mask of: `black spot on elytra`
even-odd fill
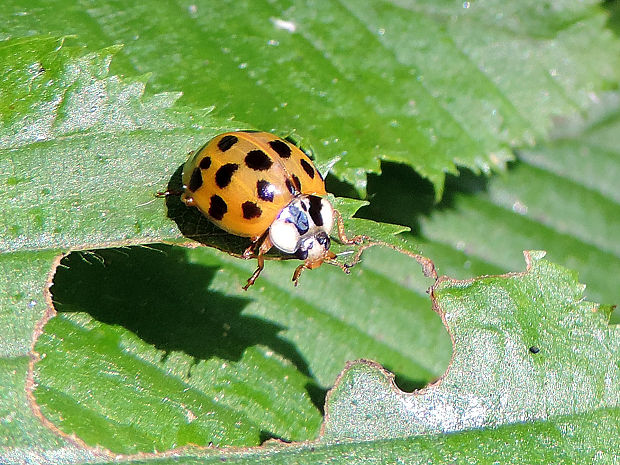
[[[310,204],[309,213],[312,220],[316,226],[323,226],[323,219],[321,215],[321,211],[322,207],[321,202],[321,198],[316,196],[308,196],[309,202]]]
[[[257,194],[260,199],[266,201],[273,202],[275,191],[275,186],[267,181],[265,180],[258,180],[257,183]]]
[[[219,188],[224,188],[230,184],[232,177],[234,173],[239,167],[239,165],[234,163],[230,163],[222,166],[218,169],[216,173],[215,178],[216,183]]]
[[[199,168],[195,168],[192,173],[188,187],[190,191],[194,192],[199,189],[202,185],[203,182],[201,170]]]
[[[291,175],[293,176],[291,176],[294,187],[296,188],[298,192],[302,192],[302,188],[300,179],[294,174]]]
[[[276,151],[280,157],[285,158],[289,158],[291,155],[291,149],[288,144],[287,144],[281,140],[275,139],[277,140],[270,141],[269,144],[274,151]]]
[[[301,166],[311,179],[313,179],[315,175],[315,171],[312,165],[309,163],[304,159],[302,159],[301,162]]]
[[[246,219],[251,219],[260,217],[262,211],[259,206],[255,202],[247,201],[242,204],[243,217]]]
[[[531,346],[529,349],[529,350],[532,354],[536,354],[540,352],[540,348],[536,346]]]
[[[200,161],[199,165],[200,169],[207,170],[211,165],[211,158],[207,156]]]
[[[210,200],[210,205],[208,213],[211,217],[217,220],[221,220],[228,210],[226,202],[222,198],[217,195],[213,195]]]
[[[272,166],[273,162],[266,153],[261,150],[252,150],[247,153],[245,158],[245,162],[248,167],[254,170],[261,171],[267,170]]]
[[[238,142],[238,138],[236,136],[232,135],[227,135],[218,141],[217,145],[219,149],[223,152],[225,152]]]
[[[293,184],[290,179],[286,179],[285,182],[286,186],[290,193],[294,195],[297,192]]]

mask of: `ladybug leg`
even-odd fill
[[[185,191],[181,189],[177,190],[171,190],[169,189],[165,191],[159,191],[155,193],[155,197],[160,198],[164,198],[170,196],[181,196],[184,192]]]
[[[325,262],[338,267],[339,268],[346,274],[350,274],[351,273],[350,268],[354,267],[353,266],[352,264],[347,264],[339,262],[334,259],[330,259],[325,261]]]
[[[264,267],[264,259],[262,255],[257,256],[258,264],[257,268],[251,276],[247,281],[246,285],[243,286],[243,290],[247,291],[249,287],[253,285],[257,278],[258,278]]]
[[[346,236],[342,215],[336,210],[334,210],[334,215],[336,220],[339,240],[342,244],[351,245],[359,245],[366,241],[370,241],[370,237],[363,235],[357,235],[350,238]],[[380,244],[377,242],[370,242],[360,247],[355,254],[353,260],[349,263],[341,263],[335,260],[335,256],[328,259],[327,262],[340,268],[347,274],[350,274],[350,269],[361,261],[361,254],[366,248]]]
[[[346,266],[346,265],[340,263],[335,260],[338,257],[334,253],[330,251],[326,251],[323,257],[320,258],[313,261],[307,261],[297,267],[293,275],[292,280],[295,286],[298,286],[299,279],[302,273],[305,269],[314,269],[319,267],[324,263],[328,263],[337,266],[342,269],[345,273],[349,274],[350,272]]]
[[[258,253],[256,256],[258,264],[257,268],[248,280],[245,286],[243,286],[243,290],[247,290],[251,286],[252,286],[261,273],[264,267],[264,255],[273,247],[267,231],[251,245],[245,250],[242,256],[246,259],[252,258],[255,252],[257,245],[260,244],[258,247]]]
[[[304,264],[299,265],[295,270],[292,279],[293,284],[294,282],[294,286],[297,286],[299,281],[300,276],[302,273],[306,268],[305,262]]]
[[[340,213],[336,210],[334,210],[334,215],[336,220],[338,233],[338,237],[339,241],[343,244],[350,245],[358,245],[369,239],[369,237],[364,235],[359,235],[349,238],[346,234],[342,217]]]
[[[268,239],[269,229],[260,236],[252,239],[251,245],[246,248],[241,257],[245,259],[250,259],[256,257],[255,253],[258,246],[259,250]],[[269,241],[269,246],[264,253],[266,253],[272,246],[271,241]]]

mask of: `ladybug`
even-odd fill
[[[341,217],[326,198],[325,182],[311,160],[299,147],[288,141],[266,132],[238,131],[217,135],[196,152],[191,154],[183,168],[183,192],[180,199],[188,206],[196,207],[213,223],[230,234],[250,238],[252,243],[241,256],[247,259],[256,257],[259,265],[242,289],[247,290],[257,279],[264,267],[264,255],[273,247],[304,261],[294,272],[292,279],[296,286],[303,270],[316,268],[325,262],[336,265],[348,273],[350,268],[333,260],[337,257],[330,249],[330,235],[336,219],[339,240],[346,244],[357,244],[366,238],[360,235],[350,239],[345,236]]]

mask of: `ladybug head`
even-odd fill
[[[329,234],[332,230],[334,217],[333,208],[326,199],[312,195],[299,195],[292,200],[280,213],[270,228],[269,236],[273,246],[286,253],[293,254],[298,258],[310,263],[317,261],[321,261],[326,257],[330,247]]]

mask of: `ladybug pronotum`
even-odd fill
[[[330,249],[330,234],[336,219],[339,239],[344,244],[360,243],[365,237],[359,236],[350,239],[346,237],[340,216],[327,199],[324,180],[307,155],[295,145],[270,133],[250,131],[227,132],[216,136],[195,153],[191,154],[183,169],[183,192],[181,199],[186,205],[197,207],[206,217],[223,230],[235,235],[250,238],[252,243],[243,254],[243,258],[258,258],[258,267],[244,286],[246,290],[255,282],[264,267],[264,255],[274,246],[281,251],[304,261],[294,272],[293,279],[296,286],[302,270],[316,268],[325,262],[336,265],[348,273],[348,267],[334,260],[336,256]]]

